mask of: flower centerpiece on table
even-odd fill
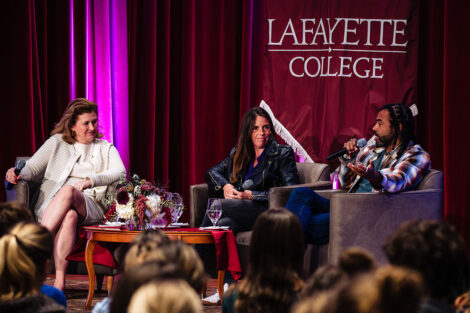
[[[104,222],[112,220],[124,222],[129,229],[135,229],[139,230],[152,228],[154,226],[161,226],[166,227],[171,224],[176,222],[183,213],[184,207],[182,198],[179,194],[169,192],[162,188],[157,187],[153,184],[145,180],[141,179],[135,173],[130,180],[123,178],[118,182],[115,194],[106,198],[105,203],[108,209]]]

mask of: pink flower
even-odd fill
[[[143,195],[139,195],[134,205],[136,213],[137,216],[139,217],[141,225],[145,225],[143,221],[145,216],[145,211],[148,209],[146,203],[145,203],[148,199],[144,196]]]

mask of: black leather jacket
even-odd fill
[[[292,148],[286,145],[281,145],[273,140],[266,145],[264,156],[261,161],[253,170],[252,175],[248,178],[253,181],[252,186],[245,188],[252,191],[253,199],[255,200],[268,201],[269,188],[273,187],[298,184],[298,174],[294,154]],[[209,169],[206,173],[206,181],[209,186],[210,197],[215,197],[224,198],[223,191],[223,185],[230,183],[233,166],[233,157],[236,152],[234,147],[227,158],[217,165]],[[249,166],[243,169],[238,181],[232,185],[238,190],[243,190],[242,186],[245,180],[245,176]]]

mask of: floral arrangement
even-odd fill
[[[134,174],[131,179],[121,178],[117,186],[115,194],[106,198],[105,203],[108,209],[104,222],[113,220],[116,221],[124,222],[129,229],[147,229],[155,225],[167,227],[169,225],[176,222],[182,214],[184,209],[182,198],[179,194],[175,193],[167,192],[164,188],[160,188]]]

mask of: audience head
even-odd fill
[[[339,266],[344,272],[350,276],[355,276],[355,275],[373,271],[376,267],[376,262],[374,256],[368,251],[359,247],[352,247],[345,250],[340,257],[339,262]]]
[[[288,271],[297,275],[302,276],[302,271],[304,247],[302,227],[297,217],[291,212],[283,208],[272,208],[263,212],[256,220],[251,238],[250,253],[250,265],[248,271],[250,276],[259,275],[257,273],[272,272],[276,275],[281,272]]]
[[[180,241],[175,240],[162,243],[157,249],[159,252],[155,254],[144,263],[133,267],[122,276],[113,292],[111,307],[111,313],[125,312],[134,291],[144,284],[156,279],[183,279],[193,288],[196,293],[202,292],[206,279],[206,277],[202,263],[194,248]]]
[[[38,291],[45,278],[45,269],[47,260],[51,258],[53,247],[53,238],[49,231],[44,227],[36,223],[18,223],[11,231],[0,238],[0,301],[10,300],[19,298],[30,295],[34,291]]]
[[[55,126],[50,135],[61,134],[64,141],[70,144],[76,143],[75,135],[72,129],[76,124],[79,115],[86,113],[90,113],[94,112],[98,117],[98,108],[97,104],[92,102],[87,99],[83,98],[76,98],[69,103],[59,122]],[[101,138],[103,135],[96,130],[96,138]]]
[[[0,237],[9,232],[9,230],[19,222],[33,222],[34,220],[33,216],[31,212],[28,207],[24,203],[15,201],[0,203]]]
[[[366,274],[358,275],[348,280],[344,280],[333,289],[321,292],[312,297],[307,298],[301,301],[292,312],[297,313],[393,313],[397,312],[404,313],[418,313],[420,304],[422,297],[422,287],[420,275],[416,272],[410,269],[400,268],[390,266],[379,270],[373,274]]]
[[[124,270],[127,271],[138,265],[139,265],[148,260],[154,259],[159,252],[159,247],[163,244],[169,242],[169,239],[164,233],[157,229],[153,230],[146,230],[138,233],[134,238],[131,243],[131,245],[125,256],[124,263]]]
[[[344,281],[331,290],[318,293],[315,296],[304,299],[297,305],[293,311],[295,313],[365,313],[376,312],[372,311],[378,298],[378,292],[373,275],[359,275],[353,279]]]
[[[183,280],[171,279],[173,280],[159,280],[153,281],[144,285],[137,290],[132,297],[127,310],[128,313],[203,313],[201,301],[197,293]]]
[[[288,210],[280,208],[271,208],[262,213],[256,220],[251,240],[249,264],[247,276],[240,284],[238,298],[235,304],[237,312],[251,312],[274,312],[289,311],[293,298],[294,291],[301,288],[302,267],[304,247],[303,238],[303,232],[298,218]]]
[[[175,264],[184,275],[183,277],[194,290],[199,293],[203,291],[207,277],[204,268],[204,266],[196,250],[191,246],[181,241],[175,240],[159,246],[158,252],[152,260],[154,260],[162,262]]]
[[[304,251],[303,232],[298,218],[291,212],[283,208],[270,208],[261,214],[256,220],[251,239],[250,250],[250,261],[248,271],[248,276],[265,275],[272,275],[277,276],[281,273],[297,276],[296,278],[302,276],[303,255]]]
[[[377,306],[377,311],[381,313],[394,313],[398,312],[403,313],[415,313],[419,312],[420,304],[424,294],[423,282],[420,274],[413,270],[402,267],[391,266],[387,266],[379,269],[375,274],[377,286],[379,291],[379,296]]]
[[[456,312],[463,313],[470,313],[470,290],[456,298],[454,304],[455,309],[456,307]]]
[[[385,254],[391,264],[412,268],[421,274],[430,297],[436,299],[446,301],[451,304],[454,298],[467,289],[468,277],[468,263],[464,243],[454,228],[445,222],[418,220],[405,223],[393,234],[388,239],[384,247]]]
[[[252,136],[254,130],[256,120],[258,116],[264,117],[269,123],[271,133],[270,133],[269,137],[268,142],[275,138],[275,133],[273,123],[270,116],[263,108],[259,107],[253,107],[246,112],[243,116],[241,121],[240,126],[237,142],[237,146],[234,158],[233,172],[230,178],[230,182],[233,183],[239,180],[239,176],[241,171],[249,162],[252,155],[254,151]]]
[[[328,264],[318,268],[315,272],[306,283],[301,292],[300,298],[304,298],[311,297],[318,294],[320,292],[328,291],[333,289],[340,284],[345,282],[347,279],[347,275],[342,269],[334,265]]]

